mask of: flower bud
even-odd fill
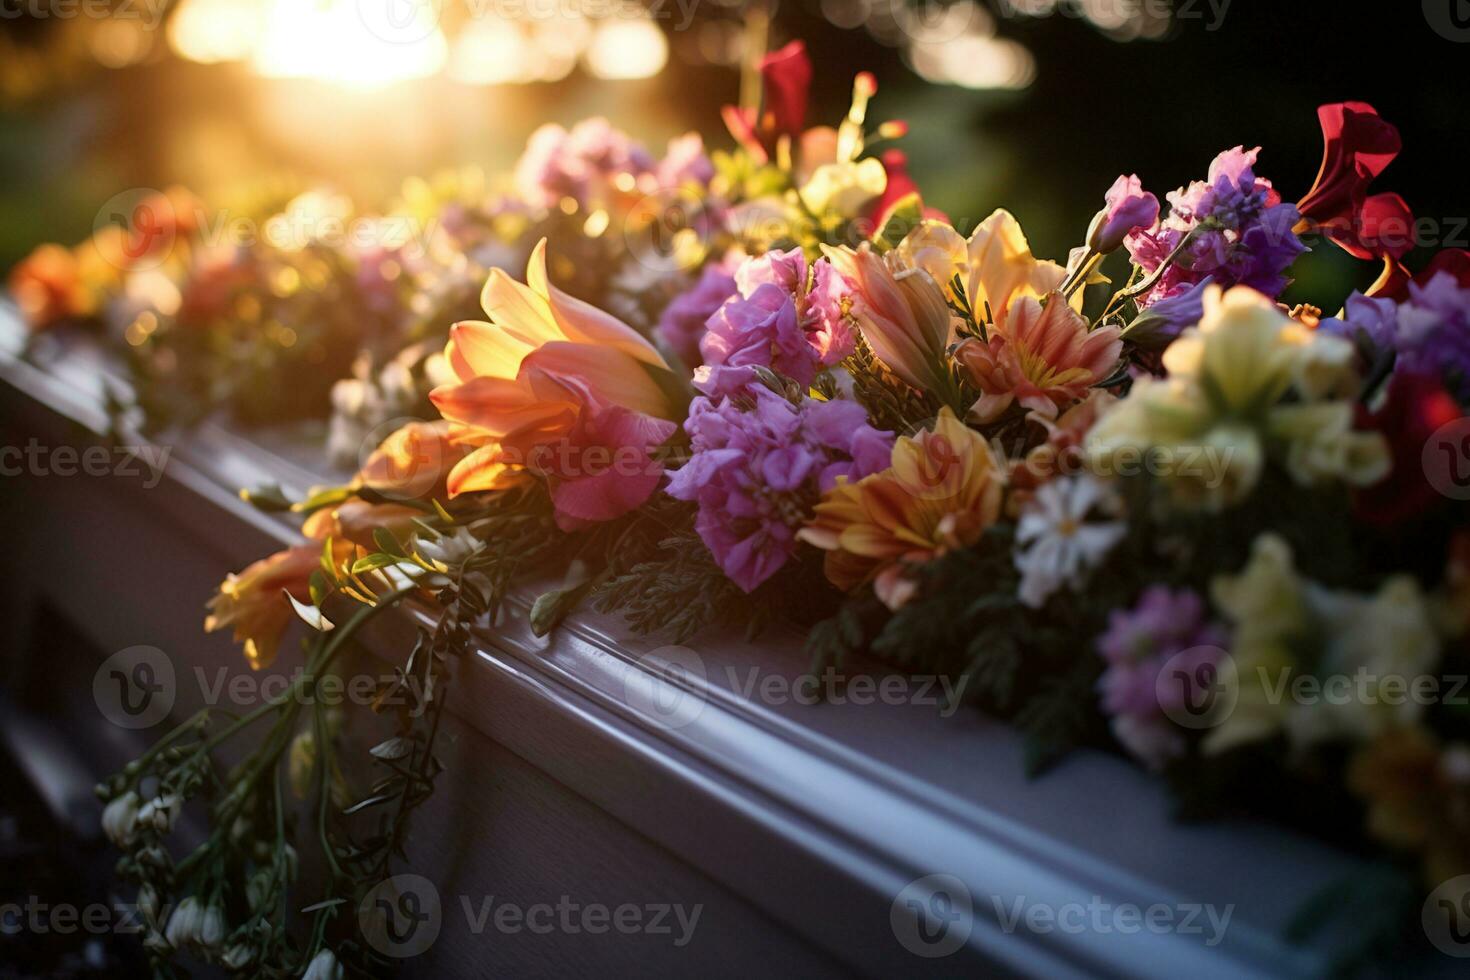
[[[144,825],[150,825],[161,834],[171,831],[181,809],[183,799],[177,794],[170,793],[155,798],[143,806],[138,812],[137,817],[139,822]]]
[[[255,949],[247,943],[239,942],[230,946],[221,958],[221,964],[231,971],[242,971],[253,963],[255,956]]]
[[[301,980],[341,980],[343,973],[342,967],[331,950],[323,949],[312,959]]]
[[[101,819],[102,829],[107,837],[118,847],[127,847],[131,842],[135,833],[139,814],[139,798],[136,792],[130,791],[112,800],[104,809]]]
[[[170,947],[178,948],[195,943],[200,933],[203,915],[203,908],[196,897],[190,896],[182,901],[169,917],[164,937]]]
[[[1119,176],[1105,196],[1106,206],[1094,216],[1088,234],[1088,245],[1095,253],[1108,254],[1120,247],[1128,234],[1141,227],[1149,228],[1157,221],[1160,210],[1159,202],[1153,194],[1143,191],[1139,178],[1135,175]]]

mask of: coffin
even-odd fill
[[[712,632],[673,652],[609,619],[582,613],[541,641],[526,624],[531,589],[499,623],[482,625],[477,654],[462,663],[449,704],[448,770],[414,826],[410,868],[436,883],[442,921],[437,940],[402,965],[413,976],[669,976],[834,975],[1235,977],[1320,975],[1329,961],[1326,946],[1290,946],[1281,935],[1301,903],[1353,870],[1353,859],[1318,842],[1260,823],[1177,824],[1161,784],[1118,757],[1081,751],[1038,780],[1024,777],[1018,735],[966,707],[946,718],[941,704],[917,691],[904,703],[803,703],[788,694],[807,666],[797,634],[766,635],[757,645]],[[275,480],[290,491],[343,476],[320,471],[311,439],[290,432],[242,433],[212,423],[159,440],[171,450],[162,474],[64,475],[27,468],[3,478],[5,731],[59,817],[96,838],[91,782],[121,765],[168,724],[133,731],[110,722],[93,697],[93,676],[109,654],[138,644],[162,649],[176,670],[175,719],[195,709],[226,678],[250,673],[226,637],[201,632],[205,601],[226,573],[297,539],[294,528],[240,502],[238,487]],[[20,327],[4,314],[0,404],[5,447],[100,445],[107,364],[82,338],[53,338],[29,360],[18,357]],[[494,915],[499,906],[639,907],[636,933],[574,914],[548,931]],[[407,653],[416,609],[384,617],[367,640],[380,672]],[[275,670],[290,671],[301,657],[288,643]]]

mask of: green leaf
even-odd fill
[[[401,557],[380,552],[376,552],[357,559],[351,567],[351,574],[355,576],[371,571],[395,565],[402,561]]]
[[[321,607],[330,590],[327,575],[319,568],[314,569],[309,579],[309,591],[313,605]]]
[[[273,483],[252,489],[242,488],[239,492],[240,498],[263,512],[285,512],[293,509],[293,504],[284,494],[279,486]]]
[[[291,506],[291,510],[302,513],[311,513],[322,508],[341,503],[353,496],[354,492],[352,488],[346,486],[314,488],[307,498]]]
[[[407,553],[392,532],[382,527],[376,527],[373,532],[373,539],[380,551],[399,559],[407,557]]]

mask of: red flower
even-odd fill
[[[1324,155],[1319,173],[1311,190],[1297,203],[1302,220],[1297,230],[1318,229],[1350,254],[1366,259],[1388,255],[1398,259],[1414,246],[1413,216],[1404,200],[1396,194],[1368,195],[1367,188],[1397,156],[1403,146],[1397,128],[1382,119],[1371,105],[1357,101],[1319,106],[1318,114],[1324,137]]]
[[[1449,272],[1462,288],[1470,287],[1470,252],[1462,249],[1443,249],[1435,255],[1425,267],[1415,275],[1394,256],[1385,256],[1385,268],[1377,281],[1366,291],[1366,295],[1392,299],[1400,302],[1408,298],[1408,287],[1411,282],[1424,285],[1439,272]]]
[[[1357,493],[1354,510],[1361,519],[1377,525],[1394,525],[1426,513],[1445,499],[1428,480],[1421,458],[1427,441],[1442,426],[1463,416],[1462,409],[1437,375],[1399,371],[1390,379],[1383,408],[1371,415],[1360,409],[1359,426],[1381,432],[1389,444],[1392,460],[1391,470],[1383,480]]]
[[[763,80],[763,109],[759,115],[752,109],[725,105],[722,116],[732,136],[760,162],[768,160],[780,137],[789,135],[795,142],[800,136],[804,127],[813,70],[803,42],[796,39],[777,51],[766,54],[757,65]]]
[[[798,137],[804,128],[810,86],[813,70],[803,42],[796,39],[779,50],[765,55],[758,66],[764,82],[765,110],[769,115],[776,136]]]

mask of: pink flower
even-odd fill
[[[1151,193],[1145,192],[1137,175],[1123,175],[1118,177],[1105,196],[1106,206],[1093,218],[1088,244],[1096,252],[1106,254],[1113,252],[1123,244],[1125,238],[1137,228],[1151,228],[1160,216],[1159,200]]]
[[[557,444],[539,446],[529,458],[530,469],[542,472],[548,479],[557,525],[565,531],[573,531],[589,525],[614,519],[637,508],[655,492],[663,473],[663,465],[652,457],[651,450],[668,439],[676,429],[676,424],[613,405],[590,411],[584,410],[566,438]]]
[[[1054,419],[1061,408],[1083,399],[1091,386],[1107,378],[1118,361],[1122,344],[1116,325],[1089,331],[1087,321],[1068,306],[1059,293],[1051,293],[1044,305],[1029,295],[1016,300],[985,343],[973,338],[961,342],[954,355],[982,394],[970,411],[971,417],[980,422],[991,422],[1017,401],[1043,419]]]

